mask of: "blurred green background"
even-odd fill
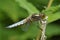
[[[60,0],[54,0],[50,8],[46,10],[45,9],[44,7],[47,7],[49,0],[0,0],[0,40],[31,40],[35,39],[38,33],[39,29],[37,26],[40,25],[36,22],[32,22],[29,26],[28,30],[26,31],[22,31],[21,27],[22,28],[28,26],[26,24],[21,26],[20,26],[10,29],[4,28],[7,27],[9,25],[10,25],[23,19],[34,13],[38,13],[43,11],[47,16],[48,14],[49,19],[48,17],[48,22],[47,26],[46,31],[47,40],[60,40]]]

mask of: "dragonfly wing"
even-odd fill
[[[25,23],[27,24],[24,24],[21,28],[22,31],[27,31],[29,29],[30,23]]]
[[[23,20],[18,22],[14,24],[10,25],[7,27],[5,28],[11,28],[19,26],[17,25],[21,25],[25,23],[26,23],[26,19]]]

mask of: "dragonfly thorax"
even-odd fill
[[[31,19],[37,21],[45,18],[45,14],[33,14],[31,17]]]

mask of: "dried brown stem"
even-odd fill
[[[46,30],[46,22],[44,24],[41,19],[41,29],[43,29],[41,31],[39,30],[39,34],[37,35],[36,40],[46,40],[45,31]],[[48,4],[46,9],[49,9],[52,4],[54,0],[49,0]],[[41,36],[40,36],[40,33],[41,33]],[[41,37],[41,38],[40,38]]]
[[[48,17],[46,15],[45,19],[41,20],[40,20],[39,24],[41,24],[40,28],[41,28],[39,31],[39,33],[36,38],[36,40],[46,40],[45,32],[46,28],[47,19]]]

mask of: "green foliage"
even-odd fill
[[[48,22],[52,22],[56,20],[60,19],[60,15],[59,17],[60,13],[60,10],[59,12],[60,8],[60,5],[56,5],[58,6],[53,6],[48,9],[47,9],[43,11],[47,16],[48,14],[49,19],[48,17]]]
[[[54,0],[54,1],[51,7],[50,8],[45,10],[44,6],[47,6],[48,2],[48,0],[0,0],[0,40],[33,40],[33,38],[35,38],[38,33],[39,29],[37,26],[39,26],[38,22],[32,22],[29,26],[28,30],[24,32],[23,30],[22,32],[21,28],[24,26],[25,27],[28,25],[24,24],[26,25],[15,27],[17,28],[8,29],[4,28],[7,27],[9,25],[21,20],[29,16],[30,15],[32,15],[34,13],[38,13],[42,11],[44,13],[48,16],[48,23],[47,27],[46,34],[48,37],[48,38],[54,35],[60,34],[60,30],[59,32],[60,28],[59,30],[60,26],[59,24],[60,22],[59,23],[55,22],[57,23],[52,23],[60,19],[60,2],[58,0]],[[52,30],[53,30],[53,31],[52,32]]]

